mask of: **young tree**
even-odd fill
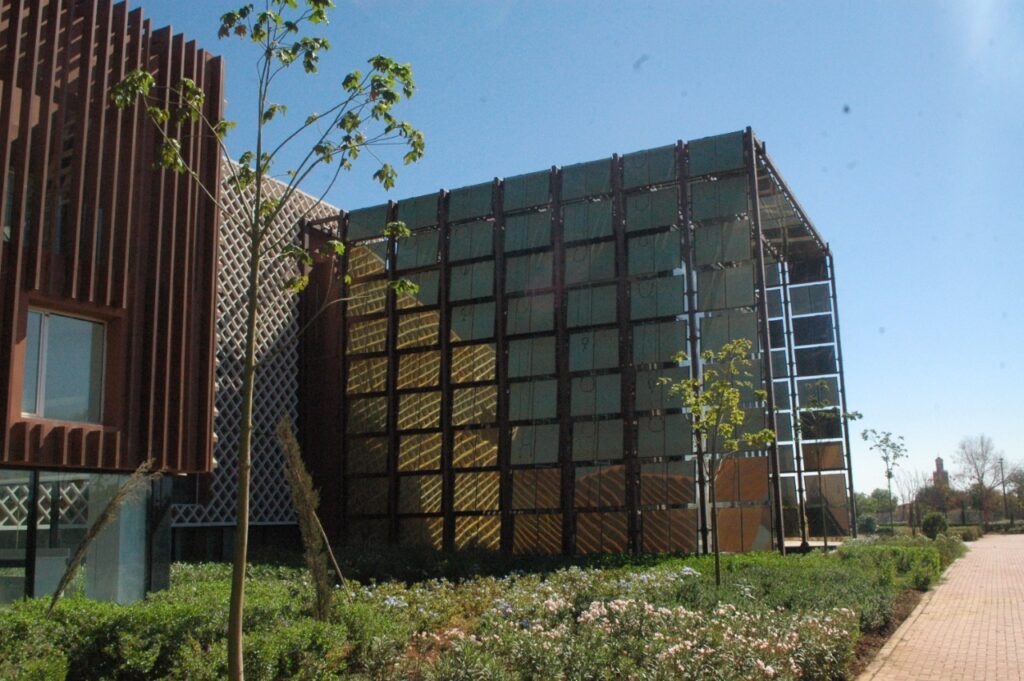
[[[314,170],[327,169],[328,183],[315,205],[307,207],[306,216],[332,187],[342,171],[351,169],[354,161],[366,150],[379,164],[373,175],[387,190],[395,184],[396,168],[374,155],[372,148],[397,145],[405,149],[404,163],[419,161],[425,148],[422,134],[406,121],[396,118],[392,109],[404,98],[412,97],[415,88],[410,66],[379,55],[369,59],[369,72],[352,71],[336,87],[318,88],[325,93],[339,93],[318,113],[312,113],[287,130],[276,127],[285,116],[288,107],[275,98],[281,91],[310,86],[283,80],[289,74],[316,75],[321,55],[331,48],[327,37],[310,34],[326,25],[333,0],[261,0],[259,8],[249,3],[220,17],[219,37],[240,40],[252,47],[256,80],[252,146],[240,155],[226,184],[247,199],[245,225],[248,253],[242,395],[238,456],[237,509],[228,633],[228,673],[232,680],[244,679],[242,627],[248,540],[253,401],[257,365],[256,352],[260,310],[261,266],[271,257],[288,257],[300,265],[312,264],[313,256],[295,245],[296,231],[282,239],[274,238],[272,228]],[[136,69],[113,88],[112,99],[121,109],[140,103],[159,132],[161,165],[201,182],[198,173],[183,159],[180,133],[183,122],[199,122],[220,140],[224,158],[230,158],[223,141],[233,122],[206,120],[202,112],[204,93],[189,79],[169,85],[170,92],[160,92],[152,73]],[[345,249],[341,242],[330,241],[320,255],[339,258]],[[401,223],[390,223],[385,229],[385,236],[403,236],[408,232]],[[289,289],[299,293],[309,280],[299,272],[289,283]],[[414,286],[401,279],[391,284],[396,290],[414,292]],[[268,192],[268,182],[282,177],[283,191]],[[217,201],[215,188],[203,187],[210,200]],[[222,216],[227,213],[227,205],[219,205]]]
[[[869,448],[879,453],[885,467],[885,473],[887,484],[887,497],[889,509],[890,529],[894,527],[893,511],[894,507],[892,492],[892,484],[895,469],[899,461],[907,456],[905,443],[903,436],[895,436],[889,431],[878,432],[874,429],[868,429],[862,432],[862,439],[870,443]]]
[[[669,394],[681,398],[690,415],[694,433],[702,444],[703,456],[700,461],[710,492],[711,527],[716,586],[721,586],[721,568],[716,487],[724,456],[740,451],[741,446],[748,448],[762,448],[774,441],[775,435],[771,429],[762,429],[755,432],[740,433],[746,418],[746,411],[742,405],[744,396],[762,403],[767,398],[765,390],[755,389],[750,368],[752,364],[750,357],[752,343],[744,338],[727,343],[718,351],[706,351],[702,353],[703,367],[703,379],[685,379],[673,384],[667,378],[661,381],[670,385]],[[675,357],[678,362],[686,361],[686,354],[680,353]]]
[[[996,485],[999,479],[998,472],[998,460],[1000,455],[995,449],[992,439],[982,434],[977,436],[963,438],[958,445],[954,457],[961,469],[960,476],[973,490],[977,498],[977,506],[981,509],[983,524],[987,526],[989,521],[989,514]]]

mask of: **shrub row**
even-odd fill
[[[714,589],[711,557],[603,557],[591,565],[560,567],[555,559],[537,559],[553,569],[451,580],[352,582],[338,588],[329,620],[321,623],[310,618],[313,595],[304,570],[282,566],[252,566],[246,600],[246,662],[248,679],[530,679],[563,678],[598,679],[743,678],[842,679],[859,633],[888,625],[897,595],[902,588],[927,588],[963,549],[959,539],[941,536],[935,541],[906,538],[849,542],[835,552],[785,556],[769,553],[724,556],[723,588]],[[175,565],[171,589],[126,607],[74,598],[65,599],[48,618],[42,600],[0,608],[0,679],[69,680],[217,679],[225,677],[226,607],[230,590],[229,565]],[[459,557],[436,558],[452,566]]]

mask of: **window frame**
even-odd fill
[[[74,314],[30,306],[25,320],[32,312],[40,315],[38,358],[38,364],[36,370],[36,384],[35,411],[27,412],[22,409],[20,413],[23,418],[51,421],[62,423],[76,423],[93,426],[102,426],[104,422],[107,356],[109,335],[108,325],[106,321],[85,315]],[[48,332],[48,319],[53,315],[64,317],[97,325],[101,330],[102,351],[98,371],[99,378],[98,395],[99,393],[98,416],[97,421],[85,421],[48,417],[43,414],[43,406],[45,405],[47,356],[49,343]],[[24,399],[25,379],[29,374],[23,360],[22,395],[22,407],[24,407]]]

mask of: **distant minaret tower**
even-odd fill
[[[940,457],[936,457],[935,462],[935,470],[932,476],[934,486],[943,486],[948,487],[949,483],[949,477],[948,472],[944,470],[943,459]]]

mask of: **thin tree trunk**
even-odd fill
[[[228,653],[229,677],[234,681],[244,681],[243,641],[243,623],[245,572],[247,561],[251,467],[251,450],[253,423],[253,402],[255,379],[255,359],[260,268],[260,245],[258,239],[253,239],[250,260],[250,274],[248,288],[247,325],[243,374],[243,392],[238,459],[237,502],[231,596],[229,610],[228,637]]]
[[[715,581],[716,587],[721,587],[721,568],[719,539],[718,516],[716,483],[718,473],[716,456],[712,455],[711,460],[711,467],[714,473],[711,477],[710,484],[711,516],[712,541],[714,557],[715,573]]]

